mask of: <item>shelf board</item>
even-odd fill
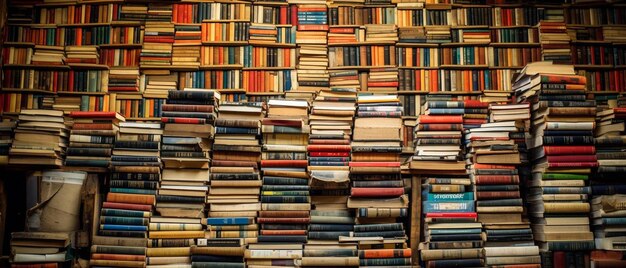
[[[501,29],[518,28],[534,28],[537,26],[525,25],[512,25],[510,26],[491,26],[488,28],[493,29]]]
[[[438,47],[439,45],[439,43],[412,43],[400,42],[395,44],[398,47]]]
[[[229,69],[242,69],[243,67],[243,65],[239,64],[229,64],[225,65],[203,65],[199,66],[199,70],[210,70]]]
[[[209,46],[244,46],[248,44],[248,42],[246,41],[204,41],[203,40],[202,45]]]
[[[28,42],[4,42],[3,45],[4,46],[25,47],[34,47],[35,45],[34,43]]]
[[[125,118],[126,120],[135,121],[161,121],[161,118],[159,117],[128,117],[130,118]]]
[[[428,95],[481,95],[482,93],[482,91],[440,91],[436,92],[427,92]]]
[[[68,64],[68,66],[73,69],[92,69],[109,70],[109,66],[100,64],[95,64],[77,63],[72,63]]]
[[[419,69],[430,70],[434,70],[439,69],[439,67],[433,66],[427,66],[429,67],[423,66],[398,66],[398,69],[414,69],[421,70]]]
[[[101,48],[142,48],[142,44],[102,44],[98,46]]]
[[[93,27],[106,26],[110,26],[110,23],[77,23],[75,24],[57,24],[57,27]]]
[[[284,95],[284,92],[246,92],[246,95],[259,96],[273,96]]]
[[[329,25],[329,28],[355,28],[364,27],[363,25],[359,25],[353,24],[355,25]]]
[[[113,27],[133,26],[140,26],[143,24],[139,21],[111,21],[110,24]]]
[[[142,70],[159,70],[178,71],[194,71],[199,69],[199,67],[197,66],[189,66],[171,65],[166,65],[162,66],[140,66],[139,69]]]
[[[372,41],[358,42],[359,41],[352,43],[353,42],[347,43],[328,43],[327,45],[328,47],[347,46],[381,46],[390,45],[394,45],[397,43],[394,41],[379,41],[381,42]]]
[[[284,43],[269,43],[261,42],[249,41],[248,44],[252,46],[259,47],[268,47],[287,48],[296,48],[297,46],[296,44]]]
[[[55,92],[39,89],[29,89],[11,88],[2,88],[0,91],[0,92],[15,93],[20,93],[43,94],[47,94],[51,95],[55,94]]]
[[[487,65],[461,65],[450,64],[446,65],[440,65],[440,68],[445,69],[487,69],[490,67]]]
[[[68,91],[57,91],[59,92],[55,92],[59,95],[94,95],[99,96],[106,95],[109,93],[107,92],[86,92]]]
[[[491,44],[488,42],[475,43],[463,42],[452,42],[450,43],[442,43],[441,46],[444,47],[461,47],[478,46],[488,46]]]
[[[205,19],[207,20],[202,20],[202,23],[217,23],[234,22],[245,22],[249,23],[250,21],[251,20],[239,19],[231,19],[217,20],[213,20]]]
[[[243,93],[247,93],[245,89],[217,89],[217,91],[223,94],[228,94]]]
[[[67,65],[44,65],[24,64],[6,64],[2,66],[5,68],[9,68],[14,69],[12,68],[19,69],[50,69],[67,70],[71,68]]]
[[[328,67],[327,70],[364,70],[379,69],[392,68],[396,68],[398,67],[394,65],[392,66],[350,66],[332,67]]]
[[[293,67],[244,67],[243,70],[246,71],[273,71],[290,70],[294,70],[297,68]]]
[[[609,45],[613,44],[609,41],[599,40],[572,40],[571,43],[574,44],[602,44]]]
[[[599,65],[581,64],[578,64],[574,65],[574,68],[579,69],[611,69],[615,67],[612,65]]]
[[[618,95],[622,93],[623,92],[613,91],[587,91],[585,92],[589,94],[602,95]]]
[[[259,5],[268,6],[286,6],[290,4],[287,2],[280,2],[262,1],[255,1],[253,2],[255,6]]]
[[[489,66],[489,69],[499,70],[506,69],[513,69],[517,70],[522,69],[525,67],[523,66]]]
[[[540,43],[498,43],[493,42],[489,44],[489,45],[493,47],[540,47]]]

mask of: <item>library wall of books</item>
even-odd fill
[[[626,77],[626,2],[606,0],[524,1],[511,0],[0,0],[0,267],[29,268],[86,267],[213,268],[324,267],[476,267],[515,268],[626,267]]]

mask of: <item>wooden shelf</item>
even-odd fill
[[[22,47],[34,47],[35,45],[34,43],[28,42],[4,42],[3,45],[4,46]]]
[[[79,23],[77,24],[57,24],[57,27],[95,27],[106,26],[110,26],[110,23]]]
[[[199,66],[199,70],[211,70],[228,69],[232,70],[233,69],[242,69],[243,67],[243,65],[237,64],[230,64],[226,65],[203,65]]]
[[[388,41],[374,42],[370,41],[360,42],[356,41],[358,42],[350,43],[330,43],[329,42],[328,47],[348,46],[379,46],[394,45],[397,43],[394,41]]]
[[[440,65],[440,68],[445,69],[487,69],[490,67],[487,65],[461,65],[450,64],[446,65]]]
[[[573,66],[575,67],[573,68],[580,69],[611,69],[615,67],[612,65],[582,65],[578,64]]]
[[[246,95],[259,96],[273,96],[284,95],[285,92],[247,92]]]
[[[142,70],[159,70],[178,71],[194,71],[199,69],[199,67],[197,66],[186,66],[174,65],[154,66],[150,65],[152,66],[140,66],[139,69]]]
[[[56,93],[55,92],[39,89],[30,89],[10,88],[2,88],[0,91],[0,93],[17,93],[36,94],[46,94],[53,95]]]
[[[439,45],[439,43],[408,43],[400,42],[395,44],[398,47],[438,47]]]
[[[126,118],[126,120],[135,121],[161,121],[161,118],[159,117],[128,117],[130,118]]]
[[[86,92],[68,91],[57,91],[59,92],[55,92],[59,95],[79,95],[77,96],[84,95],[90,95],[101,96],[106,95],[109,93],[107,92]]]
[[[203,40],[202,45],[209,46],[244,46],[248,44],[248,42],[246,41],[207,41],[209,42],[204,41]]]
[[[109,66],[105,65],[97,64],[76,63],[71,63],[67,65],[69,66],[73,69],[92,69],[109,70]]]
[[[98,46],[101,48],[142,48],[142,44],[102,44]]]
[[[349,66],[333,67],[329,67],[326,69],[331,70],[364,70],[379,69],[392,68],[396,68],[398,67],[394,65],[392,66]]]
[[[540,43],[490,43],[490,46],[495,47],[509,47],[513,48],[520,47],[540,47]]]
[[[297,46],[296,44],[282,43],[269,43],[261,42],[249,41],[248,44],[249,45],[257,47],[267,47],[286,48],[296,48]]]
[[[273,71],[290,70],[294,70],[297,68],[293,67],[244,67],[243,70],[246,71]]]
[[[71,68],[67,65],[43,65],[23,64],[7,64],[3,65],[4,68],[15,69],[49,69],[64,70],[68,70]]]
[[[609,45],[613,44],[609,41],[599,40],[572,40],[571,43],[574,44],[584,44],[591,45],[595,44],[600,45]]]
[[[441,47],[466,47],[473,46],[471,47],[478,46],[488,46],[491,44],[488,42],[475,43],[463,42],[452,42],[450,43],[443,43],[442,42]]]
[[[417,69],[432,70],[439,69],[439,67],[433,66],[426,67],[424,66],[398,66],[398,69]]]

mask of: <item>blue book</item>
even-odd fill
[[[148,189],[144,189],[124,188],[110,188],[110,192],[117,193],[139,194],[156,195],[157,191],[157,190]]]
[[[468,229],[433,229],[429,230],[429,231],[431,235],[444,234],[480,234],[483,230],[479,228],[470,228]]]
[[[102,230],[108,230],[127,231],[148,231],[148,226],[136,225],[122,225],[106,224],[102,224],[100,228]]]
[[[605,225],[626,225],[626,217],[620,217],[616,218],[602,218],[602,224]]]
[[[249,218],[243,217],[240,217],[236,218],[207,218],[206,220],[206,224],[209,225],[245,225],[252,224],[253,220]]]
[[[466,111],[462,108],[429,108],[428,111],[429,114],[445,115],[450,114],[464,114],[465,112]]]
[[[452,193],[438,194],[428,193],[427,196],[426,200],[433,201],[473,201],[474,199],[474,193],[472,192],[466,192],[464,193]]]
[[[425,201],[423,204],[423,213],[440,212],[475,212],[475,208],[474,201],[450,202]]]

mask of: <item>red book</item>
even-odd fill
[[[420,124],[425,123],[425,124],[438,123],[463,124],[463,119],[462,115],[420,115],[419,118],[419,122]]]
[[[262,160],[261,162],[261,166],[264,167],[307,167],[308,165],[308,161],[306,160]]]
[[[546,155],[578,155],[591,154],[595,154],[596,152],[595,146],[544,146],[544,150]]]
[[[135,194],[117,193],[109,192],[106,197],[106,200],[110,202],[126,203],[144,205],[155,205],[155,195],[141,194]]]
[[[126,203],[108,202],[103,202],[102,208],[121,209],[132,210],[149,211],[153,210],[151,205],[131,204]]]
[[[551,168],[586,168],[597,167],[599,163],[595,162],[564,162],[550,163],[549,161],[548,166]]]
[[[329,27],[327,26],[329,25],[298,25],[297,28],[297,30],[302,31],[327,31]]]
[[[74,123],[72,127],[73,130],[110,130],[114,129],[112,124],[100,123]]]
[[[517,175],[477,175],[474,177],[476,185],[496,185],[501,184],[505,185],[510,184],[519,184],[519,176]]]
[[[397,87],[399,84],[399,82],[368,82],[367,85],[371,87]]]
[[[562,84],[560,83],[571,84],[578,84],[585,85],[587,81],[585,76],[573,75],[542,75],[541,78],[541,82],[544,83],[555,83]]]
[[[350,153],[348,152],[310,152],[309,155],[315,157],[346,157],[350,156]]]
[[[557,268],[561,268],[566,267],[566,263],[565,252],[561,251],[554,251],[553,254],[553,267]]]
[[[351,167],[400,167],[401,163],[399,162],[350,162],[349,165]]]
[[[552,163],[561,162],[596,162],[597,158],[595,154],[591,154],[589,155],[550,155],[546,157],[548,162]]]
[[[170,117],[162,117],[161,120],[164,123],[169,123],[188,124],[204,124],[206,123],[206,119],[202,118],[184,118],[174,117],[176,118]]]
[[[288,19],[288,14],[287,12],[288,6],[280,6],[279,24],[288,24],[287,17]]]
[[[400,196],[404,194],[404,188],[351,188],[351,196],[356,197],[395,197]]]
[[[476,200],[495,199],[518,198],[520,198],[520,192],[518,191],[477,191],[476,194]]]
[[[301,120],[295,120],[277,119],[269,118],[265,118],[262,120],[262,124],[265,125],[283,126],[298,127],[302,127],[302,123],[303,124]]]
[[[410,258],[412,253],[410,248],[405,248],[407,249],[371,249],[359,251],[359,257],[367,259],[372,258]]]
[[[194,112],[209,112],[209,113],[214,111],[214,106],[212,105],[188,105],[168,104],[164,104],[162,107],[162,111],[173,111]]]
[[[487,123],[487,120],[485,119],[473,119],[469,118],[471,119],[464,119],[463,123],[466,124],[476,125],[480,124]]]
[[[120,115],[115,112],[109,112],[89,111],[73,111],[70,113],[70,117],[75,118],[109,118],[114,119],[120,117],[118,116]]]
[[[251,167],[256,168],[258,167],[257,162],[247,161],[242,161],[222,160],[217,160],[213,157],[211,164],[211,166],[219,166],[238,167]]]
[[[477,218],[477,213],[473,212],[452,212],[448,213],[437,212],[433,213],[426,213],[426,218]]]
[[[327,151],[331,152],[342,151],[351,151],[351,146],[349,145],[323,145],[317,144],[319,145],[308,145],[307,147],[307,151]]]
[[[419,124],[418,126],[418,130],[437,131],[460,130],[463,130],[463,125],[461,124]]]
[[[510,165],[492,164],[483,164],[477,163],[475,164],[474,165],[474,169],[504,169],[511,170],[516,169],[516,166],[514,165]]]
[[[331,33],[354,33],[354,28],[351,28],[347,27],[345,28],[330,28],[329,31]]]
[[[290,13],[291,21],[290,21],[292,26],[298,26],[298,6],[296,5],[290,5]]]
[[[258,223],[296,223],[294,224],[301,223],[308,223],[310,222],[310,218],[264,218],[260,217],[256,219]]]

